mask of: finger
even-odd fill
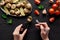
[[[43,25],[45,28],[48,27],[47,23],[46,22],[42,22],[42,24],[40,21],[40,25]]]
[[[20,31],[20,30],[22,26],[22,24],[20,24],[20,25],[16,27],[15,31]]]
[[[41,31],[41,35],[47,35],[45,31]]]
[[[46,34],[45,30],[42,24],[41,26],[40,24],[41,34]]]
[[[35,24],[36,28],[39,29],[40,29],[40,24]]]
[[[45,30],[49,31],[51,29],[48,27],[46,27]]]
[[[26,28],[22,34],[23,37],[26,33],[27,31],[27,30]]]
[[[50,28],[45,28],[45,32],[48,34],[50,30]]]
[[[22,26],[22,24],[18,26],[17,26],[13,33],[13,35],[19,35],[19,32]]]
[[[44,28],[42,24],[41,26],[40,24],[41,34],[46,34],[46,36],[49,32],[49,30]]]
[[[43,25],[41,24],[46,24],[46,22],[41,22],[37,24],[34,25],[36,26]]]
[[[18,29],[22,29],[20,28],[24,25],[22,24],[20,24],[20,25],[15,28]]]
[[[45,31],[46,29],[47,31],[51,29],[50,28],[46,22],[42,22],[44,23],[39,23],[45,27]]]
[[[40,27],[41,31],[44,31],[44,28],[41,24]]]
[[[40,24],[45,24],[47,22],[40,22]]]
[[[38,26],[40,25],[47,26],[48,26],[46,22],[41,22],[37,24],[34,25]]]
[[[35,26],[40,26],[40,24],[35,24]]]
[[[21,28],[20,31],[23,31],[23,28]]]
[[[36,27],[37,25],[38,29],[40,25],[44,25],[43,26],[45,30],[50,30],[50,29],[47,24],[46,22],[40,22],[39,24],[35,24]]]

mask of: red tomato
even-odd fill
[[[50,22],[54,22],[55,20],[54,16],[53,18],[52,16],[49,20]]]
[[[39,15],[40,14],[38,10],[36,10],[35,9],[34,14]]]
[[[60,2],[56,1],[56,4],[59,5],[59,3]]]
[[[60,11],[58,10],[56,10],[55,13],[55,15],[60,15]]]
[[[59,12],[60,11],[60,7],[58,7]]]
[[[49,10],[50,15],[54,14],[54,10],[55,9],[51,8]]]
[[[53,4],[52,7],[53,8],[55,9],[59,6],[57,4]]]
[[[40,4],[40,0],[34,0],[36,4]]]

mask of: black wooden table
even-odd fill
[[[38,29],[35,28],[34,24],[36,24],[35,19],[37,19],[41,22],[47,22],[49,26],[51,29],[49,35],[50,40],[60,40],[60,18],[58,17],[57,17],[55,22],[53,23],[49,23],[48,19],[49,19],[50,16],[48,15],[43,16],[41,12],[43,10],[38,10],[40,11],[40,15],[38,16],[34,15],[34,12],[32,12],[36,9],[38,9],[37,5],[35,3],[34,5],[34,0],[29,0],[31,3],[33,7],[31,14],[31,15],[33,18],[33,20],[31,24],[31,27],[29,27],[28,32],[26,35],[27,36],[23,39],[26,40],[41,40],[40,34],[38,33],[40,33]],[[13,32],[17,25],[18,26],[20,24],[25,22],[27,17],[18,18],[14,17],[8,16],[7,20],[2,19],[1,16],[4,12],[3,13],[0,9],[0,40],[13,40],[13,35],[12,34]],[[44,2],[43,0],[41,4],[45,6],[44,7],[48,9],[50,7],[48,3],[47,5],[46,2],[50,1],[48,0],[44,0]],[[6,24],[8,23],[3,23],[5,22],[9,19],[12,18],[13,20],[13,24],[11,25]]]

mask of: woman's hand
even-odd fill
[[[14,39],[15,40],[23,40],[23,38],[25,35],[27,31],[27,30],[26,28],[22,34],[19,34],[20,30],[21,32],[21,27],[24,25],[20,24],[22,25],[17,26],[13,33]]]
[[[41,30],[41,33],[40,31],[42,39],[45,40],[49,40],[49,37],[48,36],[50,28],[48,26],[46,22],[42,22],[44,23],[40,23],[36,24],[37,27],[38,25]]]

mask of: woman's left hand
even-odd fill
[[[23,24],[19,24],[21,25],[17,26],[13,33],[14,39],[15,40],[23,40],[24,37],[27,31],[27,30],[26,28],[22,34],[19,34],[20,30],[21,32],[21,26],[22,28]]]

